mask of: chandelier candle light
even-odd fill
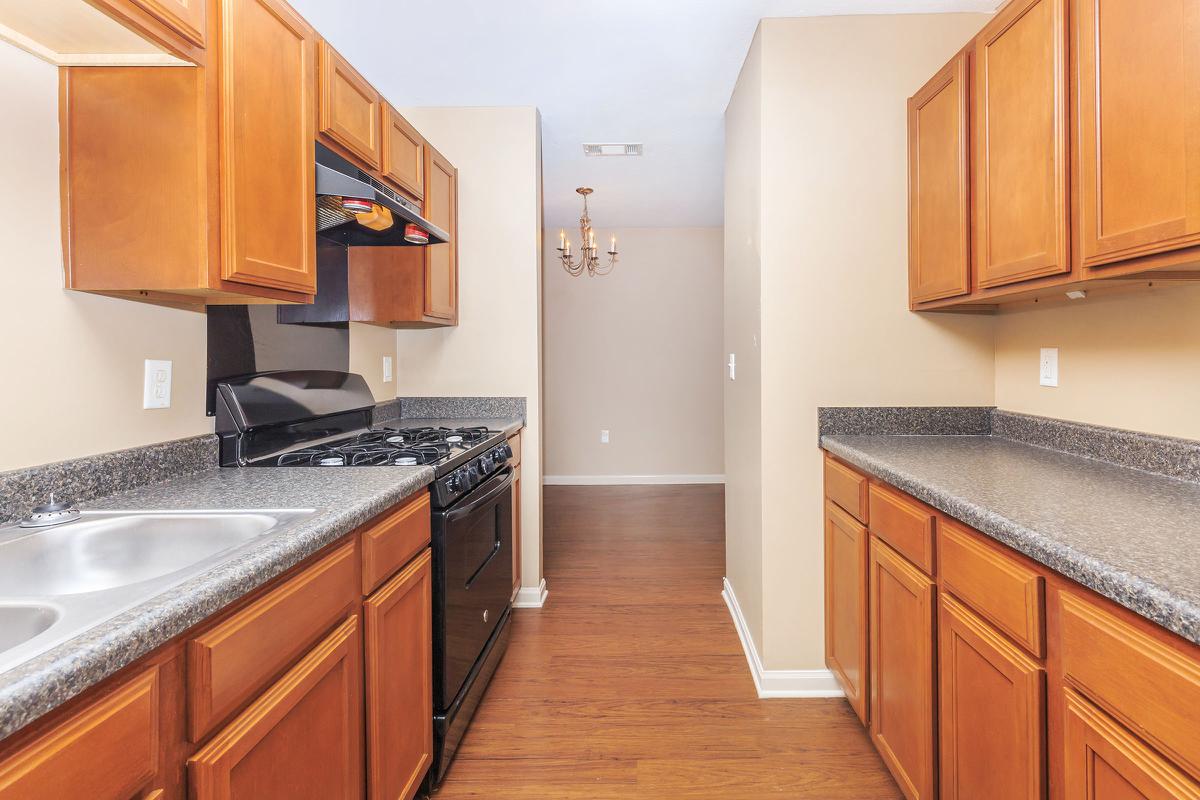
[[[577,193],[583,196],[584,204],[583,211],[580,221],[580,231],[583,244],[581,258],[577,263],[572,258],[571,243],[567,238],[564,231],[560,229],[560,245],[557,249],[560,253],[560,258],[565,269],[571,276],[579,276],[586,270],[589,276],[605,275],[612,271],[618,260],[618,254],[616,248],[616,235],[611,236],[610,248],[607,252],[609,258],[606,264],[601,264],[596,243],[595,232],[592,227],[588,211],[587,198],[594,190],[585,186],[576,189]]]

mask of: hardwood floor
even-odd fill
[[[720,592],[724,566],[723,488],[719,486],[643,486],[639,487],[546,487],[544,504],[545,568],[550,595],[544,609],[517,610],[512,643],[436,800],[486,799],[718,798],[736,800],[767,797],[871,800],[902,797],[844,699],[758,700],[746,661]]]

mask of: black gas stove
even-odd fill
[[[225,467],[376,467],[433,466],[436,475],[430,486],[433,660],[434,752],[426,787],[437,787],[509,642],[513,582],[512,539],[514,469],[506,464],[513,454],[503,432],[481,427],[403,427],[403,421],[387,426],[372,426],[375,402],[362,376],[334,371],[281,371],[244,376],[217,383],[215,405],[220,464]]]

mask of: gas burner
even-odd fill
[[[381,428],[363,436],[379,436],[389,443],[399,445],[424,444],[439,444],[459,447],[476,444],[486,439],[494,433],[485,427],[474,427],[452,428],[414,427],[416,428]]]
[[[293,451],[279,456],[276,462],[276,466],[369,466],[386,465],[413,466],[437,463],[450,455],[450,447],[444,444],[433,443],[419,444],[396,444],[379,432],[369,432],[352,439]]]

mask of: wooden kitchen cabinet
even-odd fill
[[[932,800],[937,797],[937,776],[935,770],[935,685],[934,606],[935,586],[932,580],[873,535],[870,541],[869,583],[869,659],[870,731],[873,742],[908,800]]]
[[[196,800],[289,800],[300,797],[357,799],[362,796],[363,743],[361,645],[357,614],[341,624],[189,760],[190,795]]]
[[[432,761],[433,736],[432,681],[432,600],[430,551],[426,548],[416,559],[364,602],[368,756],[367,787],[370,800],[412,800]]]
[[[427,219],[450,234],[450,242],[422,247],[350,247],[348,260],[349,321],[399,328],[420,328],[452,326],[458,323],[457,204],[457,170],[427,142],[424,146],[424,212]]]
[[[868,534],[866,528],[830,500],[825,501],[825,661],[844,691],[848,702],[865,725],[868,721],[868,623],[867,619],[868,575]]]
[[[1200,800],[1200,786],[1074,690],[1068,688],[1063,691],[1064,723],[1064,769],[1063,800]]]
[[[978,287],[989,288],[1070,271],[1068,228],[1068,98],[1066,50],[1066,0],[1013,0],[992,19],[976,38],[974,62],[973,195],[973,260]]]
[[[328,42],[322,41],[319,48],[319,99],[318,130],[322,137],[372,169],[380,167],[382,111],[383,103],[379,94]]]
[[[1045,672],[1041,666],[948,594],[941,594],[939,610],[939,671],[940,795],[943,800],[1039,800],[1046,796],[1046,751]]]
[[[223,244],[222,277],[229,281],[311,294],[316,292],[315,221],[315,64],[316,34],[306,21],[281,0],[220,0],[221,63],[220,114],[221,239]]]
[[[1200,244],[1200,121],[1195,110],[1200,107],[1200,3],[1196,0],[1156,0],[1150,3],[1127,0],[1075,0],[1071,6],[1078,105],[1076,191],[1080,194],[1075,221],[1076,257],[1086,271],[1133,259],[1127,266],[1155,266],[1152,256],[1179,250],[1194,270]]]
[[[128,800],[135,797],[152,797],[161,786],[160,749],[160,683],[157,666],[138,673],[0,762],[0,800],[56,800],[87,797],[91,800]]]
[[[521,467],[518,463],[514,468],[514,477],[512,489],[512,563],[513,585],[513,599],[515,599],[521,585],[521,514],[522,510],[521,495]]]
[[[389,104],[384,103],[382,107],[383,144],[382,149],[382,176],[415,199],[419,201],[424,198],[425,144],[423,138],[404,117]]]
[[[965,295],[971,288],[969,137],[969,53],[965,50],[957,55],[908,101],[909,292],[911,304]]]

